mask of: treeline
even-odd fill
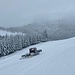
[[[10,36],[6,34],[3,38],[4,39],[0,40],[0,57],[3,56],[10,54],[16,51],[20,50],[29,46],[32,45],[42,42],[45,42],[49,40],[49,37],[46,30],[40,35],[31,35],[25,34],[24,36],[24,34],[10,35]]]

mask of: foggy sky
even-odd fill
[[[16,26],[25,25],[32,22],[37,16],[38,15],[39,17],[40,13],[42,15],[47,14],[47,16],[52,14],[53,13],[64,13],[74,9],[75,5],[75,0],[0,0],[0,26],[8,27],[12,26]]]

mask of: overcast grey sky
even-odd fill
[[[4,27],[14,26],[18,26],[27,24],[31,22],[32,22],[32,21],[34,18],[35,17],[38,15],[39,17],[39,14],[47,14],[47,12],[49,16],[51,13],[63,13],[74,9],[75,5],[75,0],[0,0],[0,26],[6,26]]]

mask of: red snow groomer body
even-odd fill
[[[21,56],[21,58],[26,58],[38,55],[41,51],[42,53],[42,50],[41,49],[37,49],[35,46],[34,48],[30,48],[29,51],[29,53],[25,53],[27,54]]]

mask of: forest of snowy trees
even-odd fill
[[[49,40],[49,37],[46,30],[44,31],[43,32],[41,35],[33,35],[23,34],[11,35],[7,35],[7,34],[4,36],[3,37],[0,41],[0,57],[3,56],[10,54],[14,52],[22,49],[28,46],[36,44],[41,42],[45,42]]]
[[[13,32],[13,33],[17,32],[17,33],[21,32],[23,34],[19,34],[13,35],[14,34],[8,35],[9,34],[3,35],[5,36],[0,35],[0,57],[3,56],[10,54],[16,51],[20,50],[29,46],[32,45],[42,42],[50,41],[55,40],[60,40],[69,38],[74,37],[75,37],[75,23],[71,25],[70,23],[68,24],[64,22],[60,21],[55,21],[55,22],[43,24],[35,24],[37,23],[30,24],[26,26],[18,27],[12,27],[6,28],[0,27],[0,30],[7,31],[11,33]]]

